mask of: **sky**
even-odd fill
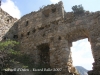
[[[91,46],[90,43],[86,37],[85,39],[79,40],[75,42],[72,43],[72,45],[71,49],[72,53],[73,65],[75,66],[79,65],[77,66],[82,66],[88,70],[92,70],[92,66],[93,68],[92,64],[94,61],[92,54]]]
[[[30,12],[39,10],[42,6],[45,6],[49,4],[49,5],[53,3],[54,4],[60,1],[61,0],[2,0],[1,8],[5,11],[9,13],[9,14],[15,18],[18,18],[19,19],[26,14],[30,13]],[[71,49],[73,58],[73,62],[75,66],[81,65],[82,66],[89,70],[93,69],[92,68],[93,59],[92,56],[90,43],[86,40],[88,39],[83,39],[85,40],[76,41],[78,42],[73,42],[73,45]],[[99,11],[100,9],[100,0],[62,0],[63,2],[64,8],[66,12],[68,12],[72,11],[72,6],[77,5],[83,4],[82,5],[84,8],[84,10],[92,12]]]

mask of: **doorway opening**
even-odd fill
[[[79,66],[83,67],[87,70],[92,70],[92,66],[93,68],[92,64],[94,61],[92,54],[91,46],[90,43],[87,38],[86,39],[80,40],[72,43],[72,45],[71,49],[72,53],[73,65],[75,66]]]
[[[50,53],[49,49],[50,51],[49,44],[47,43],[43,43],[45,44],[42,44],[38,46],[37,47],[39,51],[40,61],[39,67],[38,68],[42,69],[42,68],[50,70],[48,69],[52,68],[50,66]],[[51,71],[41,71],[37,73],[39,73],[39,75],[55,75],[55,72]]]
[[[38,46],[39,53],[40,57],[40,64],[42,68],[46,68],[50,66],[50,56],[49,52],[50,54],[49,49],[49,44],[47,43],[43,44],[42,44]]]

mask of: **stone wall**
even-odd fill
[[[82,39],[87,38],[91,44],[91,48],[93,56],[93,57],[95,61],[93,64],[93,70],[91,71],[89,71],[89,75],[98,75],[100,74],[99,69],[100,71],[100,54],[99,56],[100,50],[99,52],[100,46],[100,33],[99,35],[100,27],[100,11],[95,12],[91,12],[87,11],[82,14],[76,15],[72,12],[65,12],[64,9],[63,4],[62,2],[58,2],[60,3],[54,5],[54,4],[46,6],[42,8],[36,12],[32,12],[28,14],[27,14],[17,21],[14,19],[13,18],[9,21],[7,21],[4,17],[1,22],[4,27],[2,25],[1,29],[5,28],[7,27],[11,28],[8,32],[5,30],[3,31],[3,35],[1,32],[0,34],[0,35],[4,36],[4,34],[11,39],[14,39],[14,36],[20,42],[20,46],[19,46],[22,53],[28,54],[32,55],[31,59],[35,62],[32,62],[37,65],[38,64],[45,63],[51,67],[52,68],[62,68],[62,71],[56,73],[55,75],[70,75],[74,74],[69,72],[69,68],[74,68],[73,65],[71,56],[71,52],[70,47],[72,46],[72,42]],[[68,65],[69,62],[71,65],[71,67],[69,66]],[[13,26],[13,22],[14,24]],[[4,32],[5,31],[6,31],[5,33]],[[8,23],[9,22],[11,23]],[[10,27],[9,26],[10,24]],[[2,40],[2,37],[1,38]]]
[[[99,52],[94,52],[95,50],[93,44],[98,45],[99,48],[99,43],[97,43],[95,37],[96,39],[96,36],[93,35],[96,35],[97,34],[97,38],[99,38],[99,34],[97,30],[99,30],[99,11],[94,13],[91,13],[87,11],[84,14],[80,15],[76,15],[72,12],[64,12],[62,2],[58,2],[60,3],[53,5],[49,5],[40,10],[36,12],[33,12],[29,14],[22,17],[18,22],[18,32],[19,40],[21,43],[21,48],[24,53],[31,54],[33,55],[33,60],[35,60],[34,64],[36,64],[40,62],[41,58],[40,53],[37,47],[43,44],[45,44],[47,43],[49,47],[49,56],[51,57],[47,59],[50,59],[49,63],[52,68],[63,68],[62,71],[63,72],[59,72],[55,75],[68,74],[68,67],[67,62],[70,62],[67,60],[71,59],[70,56],[70,47],[72,46],[72,42],[76,41],[81,39],[88,38],[90,43],[91,43],[94,60],[97,59],[96,62],[99,58],[99,54],[96,54]],[[95,42],[98,44],[93,43]],[[92,39],[93,36],[93,40]]]
[[[0,8],[0,41],[4,41],[5,40],[10,39],[14,40],[18,38],[14,38],[17,36],[17,31],[18,33],[17,28],[18,28],[16,24],[14,26],[14,24],[17,20],[18,19],[14,18],[8,14],[8,13],[4,11]],[[3,72],[2,70],[3,68],[6,64],[9,59],[6,57],[8,57],[6,53],[4,52],[6,51],[1,51],[0,49],[0,75],[3,75],[4,70]]]
[[[14,18],[0,8],[0,41],[3,40],[9,39],[14,37],[14,34],[18,33],[16,31],[16,25],[13,24],[18,20],[15,18]]]

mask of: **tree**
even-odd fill
[[[80,14],[84,13],[84,9],[82,5],[76,5],[72,7],[73,12],[76,14]]]
[[[2,73],[3,69],[8,68],[9,68],[9,62],[12,60],[14,59],[10,57],[14,57],[12,56],[19,54],[20,52],[13,49],[15,46],[19,44],[18,42],[10,40],[6,40],[8,41],[4,41],[0,42],[0,74],[2,75]]]

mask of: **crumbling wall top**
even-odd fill
[[[5,16],[14,21],[15,21],[19,20],[17,18],[13,18],[13,17],[3,10],[2,9],[1,7],[0,10],[0,17],[3,16]]]

